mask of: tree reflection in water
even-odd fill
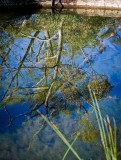
[[[1,105],[5,110],[9,117],[9,124],[12,124],[14,120],[26,115],[28,115],[32,118],[38,116],[37,110],[43,111],[41,108],[44,108],[43,113],[47,114],[50,118],[57,117],[62,111],[67,115],[71,112],[71,108],[75,107],[79,109],[83,108],[87,115],[88,111],[84,103],[91,105],[90,95],[88,89],[88,84],[95,93],[98,100],[100,100],[108,95],[111,89],[111,85],[106,75],[101,75],[92,67],[95,62],[95,57],[100,55],[100,41],[99,37],[102,38],[105,34],[107,37],[107,41],[111,39],[110,34],[116,31],[116,25],[117,24],[112,24],[113,19],[109,18],[103,18],[100,20],[96,17],[84,19],[74,15],[71,17],[64,15],[58,17],[54,16],[51,20],[46,16],[41,15],[42,20],[37,16],[36,18],[28,19],[24,25],[18,27],[13,23],[1,32],[1,44],[0,49],[1,53],[1,64],[0,68],[2,77],[2,87],[4,91],[1,101]],[[89,133],[95,128],[92,122],[88,123],[85,119],[85,126],[82,127],[81,136],[84,141],[95,141],[98,136],[98,131],[95,130],[95,133],[89,137]],[[18,103],[18,102],[22,103],[26,102],[30,105],[28,110],[13,116],[6,106]],[[111,32],[108,30],[104,33],[97,36],[101,27],[106,23]],[[113,37],[115,41],[119,40],[119,36],[115,35]],[[33,26],[33,22],[38,26]],[[13,32],[11,27],[11,25],[14,29]],[[12,34],[8,33],[12,31]],[[116,23],[119,21],[118,18]],[[101,53],[103,53],[102,49]]]

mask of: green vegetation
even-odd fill
[[[95,93],[91,91],[90,87],[89,85],[89,89],[93,105],[92,105],[94,108],[98,124],[98,125],[100,132],[101,140],[104,150],[106,158],[106,160],[117,160],[117,144],[116,133],[117,129],[115,119],[113,119],[114,123],[114,129],[112,129],[110,121],[108,115],[106,119],[103,119],[97,100]]]
[[[73,153],[77,158],[78,160],[82,160],[77,153],[69,143],[67,139],[65,137],[55,125],[56,124],[54,124],[47,119],[47,117],[42,114],[40,114],[42,113],[38,111],[40,110],[37,110],[40,116],[42,116],[42,118],[46,121],[49,126],[50,124],[50,126],[56,133],[61,139],[68,147]]]
[[[99,130],[97,126],[94,122],[95,119],[92,119],[90,115],[89,117],[89,114],[88,114],[84,116],[82,120],[80,120],[79,125],[80,127],[81,125],[80,135],[78,137],[79,139],[85,142],[94,142],[98,139],[100,135]]]

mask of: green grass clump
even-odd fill
[[[104,120],[103,118],[98,104],[97,99],[94,92],[90,89],[90,88],[89,86],[89,90],[92,101],[92,105],[94,108],[98,124],[100,132],[101,140],[104,150],[106,158],[106,160],[117,160],[117,151],[116,136],[116,131],[117,129],[115,119],[113,119],[114,125],[114,129],[112,129],[109,117],[107,116]]]

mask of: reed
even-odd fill
[[[55,132],[61,139],[68,147],[68,149],[72,151],[72,152],[76,157],[78,160],[84,160],[81,158],[80,157],[73,147],[72,146],[68,141],[67,139],[56,126],[55,124],[49,121],[47,117],[42,114],[41,113],[38,109],[37,112],[38,112],[41,117],[42,115],[42,117],[45,121]]]
[[[97,99],[94,92],[91,90],[89,86],[88,86],[90,94],[92,101],[92,105],[94,109],[96,116],[97,121],[100,133],[101,139],[101,140],[105,154],[106,158],[106,160],[117,160],[117,150],[116,137],[116,133],[117,129],[115,119],[113,119],[114,126],[112,129],[110,121],[108,114],[106,118],[103,118],[100,110],[99,105],[97,101]]]

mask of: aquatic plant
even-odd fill
[[[106,94],[106,96],[108,92],[111,85],[110,84],[107,79],[106,81],[105,79],[100,81],[100,79],[95,79],[93,80],[89,83],[89,84],[92,91],[95,92],[96,98],[98,99]]]
[[[100,135],[98,127],[95,125],[94,124],[94,120],[87,114],[79,121],[79,125],[81,125],[81,128],[80,133],[78,137],[80,139],[85,142],[93,142],[97,140],[97,139]]]
[[[75,156],[76,156],[78,160],[82,160],[78,154],[72,146],[72,144],[71,146],[67,139],[56,126],[55,124],[49,121],[47,117],[42,114],[41,113],[38,109],[37,111],[40,116],[42,116],[42,118],[46,121],[44,122],[48,122],[47,123],[56,133],[61,139],[68,147],[68,149],[72,151]]]
[[[116,137],[116,133],[117,129],[115,119],[113,119],[114,125],[114,129],[112,129],[109,117],[108,118],[108,114],[106,118],[103,118],[99,107],[95,93],[91,90],[90,85],[89,87],[88,85],[90,94],[92,101],[92,105],[94,108],[98,124],[98,125],[100,132],[101,140],[105,154],[107,160],[117,160],[117,150]]]

